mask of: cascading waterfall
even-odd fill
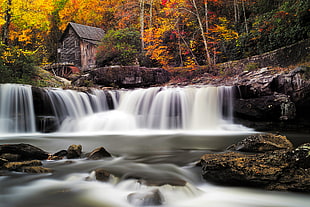
[[[128,131],[140,129],[147,130],[184,130],[203,131],[234,130],[233,117],[233,100],[231,87],[209,87],[190,87],[180,88],[158,87],[117,92],[119,99],[114,95],[110,95],[114,101],[115,108],[112,110],[105,108],[100,112],[94,113],[89,113],[81,118],[76,116],[68,122],[63,122],[61,129],[63,131],[75,132],[76,131]],[[106,98],[103,104],[107,105]],[[98,91],[92,94],[100,93]]]
[[[24,85],[8,84],[2,84],[0,87],[0,133],[32,133],[36,131],[35,124],[35,115],[34,110],[32,93],[31,86]]]
[[[182,88],[162,87],[154,87],[146,89],[124,90],[107,91],[94,89],[89,92],[80,92],[71,90],[55,89],[44,89],[50,101],[55,117],[60,132],[77,132],[81,131],[96,132],[112,132],[142,130],[185,130],[198,131],[241,130],[240,125],[233,125],[233,92],[232,87],[225,87],[202,86],[198,87],[186,87]],[[26,86],[10,84],[3,84],[1,88],[0,98],[1,102],[0,117],[1,121],[0,132],[35,132],[35,119],[33,102],[31,92],[31,86]]]

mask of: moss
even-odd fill
[[[259,64],[257,63],[251,62],[245,65],[245,71],[253,71],[258,69],[259,68]]]

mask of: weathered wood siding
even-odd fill
[[[95,45],[89,42],[85,41],[81,41],[80,43],[81,59],[81,69],[84,70],[96,67],[96,59],[97,45]]]
[[[81,64],[81,55],[80,44],[80,40],[76,33],[74,32],[72,28],[71,27],[65,35],[64,33],[64,37],[59,48],[60,48],[60,52],[59,56],[60,62],[65,63],[65,62],[72,63],[77,66],[79,67],[83,66]]]

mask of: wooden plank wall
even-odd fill
[[[60,61],[61,63],[70,62],[74,63],[75,66],[81,67],[81,52],[80,47],[79,38],[73,30],[71,27],[65,35],[63,39],[62,45],[60,45],[61,52],[60,53]]]

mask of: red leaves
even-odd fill
[[[162,5],[167,5],[165,4],[169,1],[167,0],[162,0]]]

